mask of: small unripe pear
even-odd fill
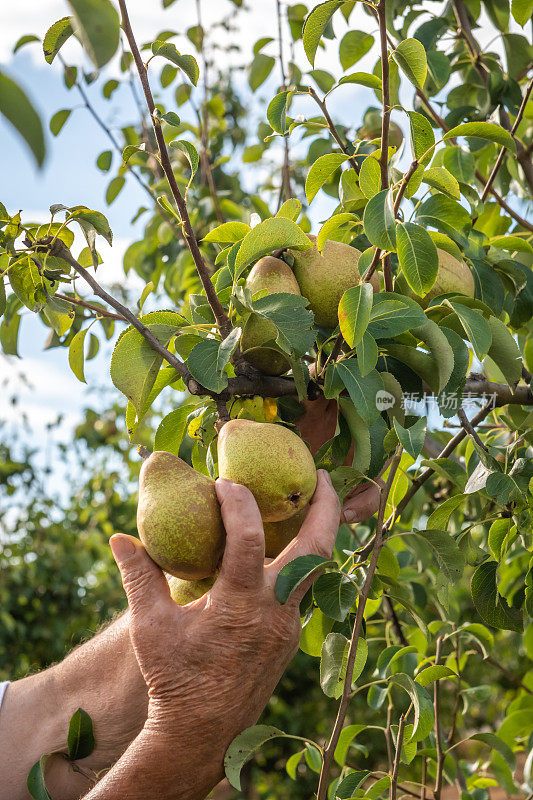
[[[290,518],[308,504],[315,490],[317,478],[313,457],[302,439],[287,428],[273,423],[259,423],[245,418],[228,421],[223,427],[218,438],[218,464],[220,477],[246,486],[254,496],[263,519],[268,522],[276,522]]]
[[[191,579],[201,579],[213,575],[223,552],[225,536],[214,480],[196,471],[180,458],[168,452],[156,451],[143,464],[140,472],[137,523],[139,535],[149,555],[165,571],[178,578]]]
[[[298,534],[304,522],[310,506],[306,506],[288,519],[277,522],[263,522],[265,540],[265,554],[267,558],[276,558],[285,548]]]
[[[321,253],[316,247],[301,251],[288,250],[294,259],[293,269],[302,294],[308,300],[317,325],[332,328],[338,324],[338,306],[344,292],[360,283],[361,279],[358,267],[358,263],[361,252],[347,244],[327,239]],[[379,277],[374,272],[371,283],[375,292],[379,290]],[[310,235],[309,239],[316,244],[316,237]]]
[[[184,580],[167,574],[167,580],[169,585],[171,596],[175,603],[181,606],[186,605],[198,599],[207,593],[212,587],[216,579],[216,576],[209,577],[201,580]]]
[[[289,370],[290,364],[286,357],[275,345],[277,330],[275,326],[270,320],[251,315],[246,324],[241,339],[241,350],[245,356],[246,360],[262,372],[269,375],[281,375]],[[300,290],[294,274],[288,265],[280,259],[270,256],[266,256],[258,261],[250,272],[246,284],[253,295],[262,290],[266,289],[268,294],[281,293],[300,294]],[[268,342],[270,347],[261,347]]]

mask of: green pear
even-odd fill
[[[277,376],[287,372],[291,366],[286,357],[277,347],[275,343],[277,332],[275,325],[269,320],[252,314],[245,325],[241,339],[241,349],[247,361],[265,374]],[[294,274],[288,265],[280,259],[270,256],[266,256],[258,261],[250,272],[246,284],[253,295],[262,290],[267,290],[268,294],[281,293],[300,294],[300,290]],[[269,343],[269,347],[264,347],[265,343]]]
[[[212,587],[216,579],[216,576],[209,577],[201,580],[186,580],[169,575],[167,575],[167,581],[169,585],[171,596],[175,603],[181,606],[186,605],[198,599],[207,593]]]
[[[298,534],[309,510],[309,506],[305,506],[293,516],[285,520],[277,522],[263,522],[265,541],[265,554],[267,558],[276,558],[285,548]]]
[[[437,248],[439,265],[437,277],[434,284],[428,293],[421,297],[415,294],[408,285],[403,273],[396,278],[395,289],[415,299],[423,308],[427,307],[432,299],[440,295],[451,293],[465,295],[473,298],[475,293],[475,285],[474,278],[470,269],[465,262],[457,258],[444,250]]]
[[[228,422],[223,426],[218,438],[218,464],[220,477],[246,486],[254,496],[264,521],[277,522],[293,516],[309,502],[315,490],[317,478],[313,457],[302,439],[287,428],[273,423],[260,423],[245,419],[235,419]]]
[[[333,329],[338,323],[338,305],[345,291],[359,284],[361,280],[358,265],[360,251],[344,243],[331,240],[327,240],[321,252],[315,247],[302,251],[288,251],[294,258],[293,270],[303,296],[307,298],[314,315],[316,324]],[[379,279],[375,272],[371,282],[375,292],[379,290]],[[310,235],[309,239],[316,244],[316,237]]]
[[[196,471],[180,458],[168,452],[156,451],[143,463],[140,473],[137,523],[139,535],[149,555],[161,568],[175,577],[187,579],[202,579],[214,574],[224,548],[225,534],[215,488],[214,481]]]

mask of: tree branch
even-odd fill
[[[442,783],[444,763],[444,753],[442,743],[442,734],[440,720],[440,701],[439,682],[437,679],[434,684],[434,700],[435,722],[436,752],[437,750],[437,764],[434,794],[435,800],[440,800],[442,787]],[[441,637],[438,636],[436,646],[435,665],[439,664],[442,641]]]
[[[348,653],[345,679],[337,715],[329,742],[324,751],[322,767],[320,774],[317,795],[317,800],[326,800],[329,777],[335,751],[344,723],[349,703],[354,665],[356,654],[364,617],[364,613],[376,567],[378,559],[383,543],[383,523],[386,505],[392,486],[401,456],[401,449],[398,449],[392,460],[387,481],[380,493],[380,501],[376,526],[376,534],[371,557],[364,584],[359,596],[356,619]]]
[[[381,174],[381,189],[384,190],[389,188],[388,167],[388,160],[390,117],[391,110],[390,103],[390,88],[386,17],[386,0],[379,0],[377,11],[379,23],[381,52],[382,90],[382,118],[380,164]],[[383,271],[385,291],[393,292],[393,282],[390,255],[386,255],[383,261]]]
[[[160,125],[154,114],[155,106],[148,79],[146,68],[142,60],[131,26],[126,6],[125,0],[118,0],[122,16],[122,26],[126,35],[137,69],[147,104],[160,154],[161,163],[181,219],[186,243],[190,251],[209,303],[212,309],[222,337],[226,338],[232,328],[231,323],[217,295],[201,253],[190,220],[186,204],[177,184],[166,145]]]
[[[313,87],[308,87],[308,91],[311,97],[315,100],[322,112],[332,136],[343,153],[348,156],[350,165],[356,173],[359,173],[359,169],[356,161],[354,157],[350,155],[349,151],[345,143],[339,133],[327,109],[325,101],[320,98]]]
[[[401,754],[403,743],[405,723],[405,716],[403,713],[399,719],[399,724],[397,737],[395,759],[391,778],[390,795],[390,800],[396,800],[398,784],[398,777]]]
[[[418,167],[419,163],[415,158],[411,164],[408,170],[405,174],[400,185],[397,195],[395,199],[394,208],[394,212],[395,216],[397,215],[403,196],[407,188],[407,186],[411,178]]]
[[[127,322],[127,319],[121,315],[110,312],[95,305],[78,298],[68,296],[63,294],[55,293],[54,297],[58,299],[86,309],[95,311],[99,316],[108,318],[123,322]]]

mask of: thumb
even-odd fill
[[[132,612],[139,611],[152,606],[161,601],[172,603],[169,587],[162,571],[149,556],[142,543],[135,537],[123,534],[114,534],[110,540],[110,545],[113,555],[121,574],[122,583],[126,593],[129,606]]]

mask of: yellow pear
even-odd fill
[[[431,289],[423,299],[424,306],[426,305],[435,297],[443,294],[450,293],[462,294],[473,298],[475,291],[475,282],[471,271],[465,262],[459,260],[445,250],[437,249],[439,264],[438,274],[435,283]]]
[[[169,575],[167,575],[167,580],[169,585],[171,596],[175,603],[181,606],[186,605],[198,599],[207,593],[212,587],[217,577],[214,576],[199,580],[186,580]]]
[[[197,472],[179,457],[165,451],[156,451],[143,463],[140,473],[137,523],[139,535],[149,555],[162,569],[176,577],[188,579],[202,579],[214,574],[224,548],[225,534],[213,480]]]
[[[260,423],[245,419],[237,419],[228,421],[223,427],[218,438],[218,463],[220,476],[246,486],[254,495],[263,519],[268,522],[276,522],[290,518],[308,504],[315,490],[317,478],[313,457],[302,439],[287,428],[273,423]]]
[[[246,323],[241,339],[241,349],[247,361],[264,373],[270,375],[281,375],[289,370],[290,365],[285,355],[279,350],[275,344],[277,333],[275,325],[269,320],[252,314]],[[299,286],[291,269],[283,260],[270,256],[266,256],[258,261],[250,272],[246,284],[253,295],[262,290],[266,289],[268,294],[281,293],[300,294]],[[263,347],[264,343],[269,343],[269,347]]]
[[[338,324],[338,306],[344,292],[362,282],[357,263],[362,252],[347,244],[327,239],[321,253],[316,247],[301,251],[288,250],[294,259],[293,270],[302,295],[308,299],[312,311],[317,325],[332,328]],[[371,281],[374,292],[379,291],[379,278],[375,272]],[[316,237],[309,236],[310,240],[316,243]]]
[[[276,558],[285,548],[298,534],[310,508],[307,506],[288,519],[277,522],[263,522],[265,541],[265,554],[267,558]]]

